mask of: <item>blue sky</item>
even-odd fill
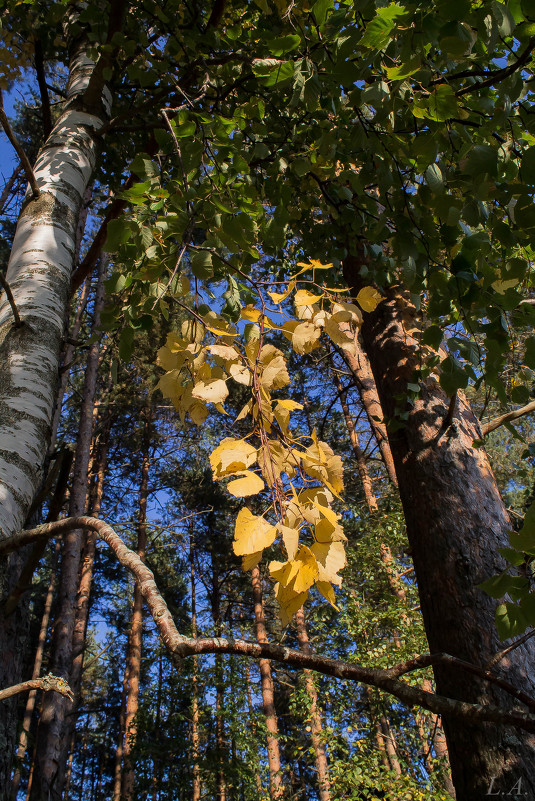
[[[0,179],[1,183],[8,180],[18,163],[18,159],[14,151],[3,130],[0,130]],[[11,118],[14,114],[14,103],[23,96],[20,88],[15,88],[10,91],[4,93],[3,97],[6,114]]]

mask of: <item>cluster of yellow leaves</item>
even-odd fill
[[[213,311],[184,323],[179,334],[171,333],[158,353],[158,364],[166,371],[158,385],[164,395],[171,399],[183,420],[187,413],[195,424],[201,425],[207,417],[209,403],[225,414],[223,404],[227,397],[229,379],[251,388],[251,398],[238,415],[237,421],[251,416],[252,428],[245,438],[225,437],[209,456],[214,480],[231,479],[226,488],[235,497],[248,498],[268,489],[273,499],[272,511],[278,519],[275,524],[245,507],[240,510],[236,522],[233,547],[236,555],[242,557],[243,570],[253,569],[261,559],[264,551],[279,538],[287,560],[271,562],[270,567],[282,620],[285,625],[305,601],[313,585],[334,607],[335,599],[333,587],[341,584],[339,572],[345,565],[344,534],[331,502],[343,491],[343,471],[341,459],[313,432],[307,445],[291,436],[290,414],[303,406],[293,400],[272,398],[272,392],[282,389],[291,382],[282,350],[264,341],[266,331],[279,330],[298,354],[309,353],[319,347],[322,333],[343,350],[355,353],[355,334],[362,321],[362,311],[372,311],[383,298],[372,286],[360,291],[356,304],[333,299],[329,292],[297,288],[294,278],[282,293],[268,292],[272,302],[279,305],[293,295],[295,318],[278,324],[253,305],[245,306],[241,312],[243,338],[238,336],[238,328]],[[298,265],[313,271],[331,267],[318,262]],[[302,488],[296,492],[292,482],[297,476]]]
[[[24,69],[31,67],[33,63],[34,48],[32,43],[28,41],[24,41],[16,30],[11,30],[0,23],[0,62],[2,66],[0,76],[0,89],[7,90],[11,82],[20,77]]]

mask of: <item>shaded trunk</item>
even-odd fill
[[[126,659],[126,697],[125,734],[123,750],[124,769],[122,774],[121,795],[127,801],[131,801],[134,796],[135,773],[132,754],[137,738],[137,715],[139,704],[139,692],[141,667],[143,618],[143,596],[138,582],[135,582],[131,621]],[[150,462],[149,453],[152,428],[151,409],[146,409],[145,414],[141,476],[139,495],[139,512],[137,550],[138,555],[144,562],[147,542],[147,506]]]
[[[262,784],[259,766],[259,758],[257,742],[257,728],[252,697],[250,674],[250,666],[248,661],[245,666],[246,676],[246,691],[248,708],[250,721],[251,735],[251,746],[253,750],[255,769],[255,781],[258,798],[262,798]]]
[[[267,734],[266,733],[270,784],[270,796],[273,800],[282,798],[283,792],[279,743],[278,738],[278,723],[275,709],[273,684],[270,660],[260,658],[259,665],[263,705]],[[264,612],[262,586],[259,567],[255,566],[252,571],[252,582],[255,620],[256,638],[258,642],[268,642]]]
[[[509,520],[484,449],[472,446],[480,437],[479,425],[463,395],[459,394],[451,426],[447,424],[450,401],[433,376],[421,383],[421,390],[412,407],[405,403],[398,410],[395,400],[407,396],[407,383],[413,383],[420,367],[420,342],[403,328],[404,315],[417,315],[405,295],[392,291],[373,313],[367,313],[361,330],[386,419],[398,422],[399,427],[389,436],[419,589],[423,617],[431,652],[445,652],[482,667],[501,648],[494,621],[496,602],[476,587],[481,581],[502,571],[505,565],[496,548],[508,546]],[[484,801],[494,779],[493,791],[507,793],[515,786],[518,797],[535,792],[535,737],[494,725],[476,724],[448,718],[444,722],[457,801]],[[510,697],[474,676],[443,665],[435,670],[437,693],[462,700],[499,704],[504,710],[513,707]],[[532,670],[534,649],[532,640],[511,652],[499,667],[508,668],[508,680],[533,696]],[[357,291],[361,285],[358,260],[348,259],[345,266],[346,281]],[[400,421],[400,411],[409,415],[407,421]]]
[[[215,661],[216,719],[216,746],[217,764],[216,787],[218,801],[226,801],[226,788],[224,764],[225,752],[224,705],[224,682],[222,654],[215,654]],[[213,548],[211,552],[212,570],[212,584],[210,596],[215,635],[217,637],[221,636],[222,630],[221,621],[219,571],[219,560],[217,554]]]
[[[397,755],[393,733],[388,720],[384,714],[381,714],[379,721],[381,731],[390,768],[397,776],[401,776],[401,769]]]
[[[453,785],[446,739],[441,720],[439,716],[432,714],[433,730],[431,741],[428,748],[429,752],[431,744],[434,749],[436,757],[440,762],[440,771],[442,778],[444,789],[455,799],[455,789]],[[424,679],[422,683],[422,688],[429,693],[433,691],[432,684],[428,679]],[[433,770],[433,764],[431,764],[431,770]]]
[[[201,783],[199,761],[199,748],[200,744],[199,723],[198,684],[198,668],[197,657],[193,656],[192,681],[192,732],[191,736],[192,746],[192,801],[199,801],[201,797]],[[196,592],[194,531],[193,518],[190,522],[189,545],[190,577],[191,593],[191,621],[192,637],[197,638]]]
[[[309,711],[312,744],[314,752],[318,783],[318,796],[321,801],[330,801],[330,787],[328,765],[323,739],[323,730],[316,689],[312,672],[306,668],[303,672],[305,687],[310,703],[310,713]],[[304,610],[302,606],[296,613],[295,617],[298,642],[301,650],[306,653],[311,653],[311,649],[306,626]]]
[[[54,562],[46,595],[32,674],[32,679],[39,678],[41,670],[49,623],[57,576],[57,563],[61,542],[57,540],[55,548]],[[13,775],[11,789],[12,801],[16,800],[21,777],[21,767],[26,753],[29,733],[37,696],[37,690],[32,690],[28,695],[16,757],[17,765]]]
[[[69,681],[72,675],[76,685],[73,689],[78,692],[81,673],[83,646],[96,537],[93,533],[86,534],[85,540],[88,544],[82,579],[83,594],[78,596],[79,576],[84,538],[83,531],[74,531],[67,534],[64,539],[58,595],[58,610],[55,624],[52,657],[52,672]],[[45,798],[60,798],[63,791],[72,717],[67,717],[73,712],[74,706],[69,700],[57,693],[49,693],[45,696],[39,732],[37,773],[34,777],[32,799]],[[89,479],[89,468],[99,357],[99,343],[94,343],[89,351],[85,374],[76,451],[74,462],[72,485],[69,503],[69,516],[78,516],[86,513]],[[93,330],[97,330],[104,294],[104,264],[100,268],[96,294]]]

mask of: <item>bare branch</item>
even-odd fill
[[[531,629],[508,646],[498,652],[490,659],[486,665],[486,669],[489,670],[497,664],[510,652],[523,644],[532,637],[535,636],[535,629]]]
[[[44,524],[32,530],[25,530],[0,542],[0,556],[6,555],[28,543],[76,529],[94,530],[99,538],[111,547],[119,561],[133,573],[140,587],[163,642],[176,664],[184,657],[206,653],[223,653],[244,655],[256,659],[265,658],[284,663],[300,669],[306,668],[328,675],[374,686],[396,697],[409,707],[418,705],[434,713],[471,721],[483,721],[512,726],[535,733],[535,715],[518,710],[505,711],[493,705],[467,703],[432,693],[398,680],[399,675],[440,661],[460,665],[465,669],[468,664],[447,654],[424,655],[389,669],[367,667],[268,643],[259,643],[230,638],[190,638],[180,635],[167,606],[158,589],[152,572],[133,551],[127,547],[112,528],[102,520],[85,515]],[[470,665],[472,671],[496,683],[496,677],[488,677],[484,669]]]
[[[12,310],[15,321],[15,327],[17,328],[22,326],[22,321],[19,314],[11,289],[7,281],[2,272],[0,272],[0,284],[5,291],[7,298]]]
[[[30,690],[42,689],[44,692],[53,691],[57,692],[65,696],[71,701],[73,701],[73,694],[68,684],[63,678],[49,674],[39,679],[32,679],[12,686],[0,691],[0,701],[5,700],[17,694]]]
[[[34,200],[40,196],[40,191],[32,167],[24,150],[16,138],[12,130],[8,119],[4,109],[2,91],[0,88],[0,121],[5,133],[15,150],[19,158],[33,193]]]
[[[0,213],[2,213],[8,201],[11,194],[16,181],[23,169],[22,165],[20,162],[5,185],[1,195],[0,196]]]
[[[494,430],[502,425],[532,412],[535,411],[535,401],[533,401],[528,404],[518,409],[497,417],[490,421],[481,428],[483,437],[487,435]]]

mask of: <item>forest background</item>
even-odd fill
[[[0,798],[4,799],[364,799],[525,798],[535,794],[533,668],[535,518],[531,402],[535,361],[533,278],[535,154],[531,89],[535,21],[529,2],[329,2],[133,2],[13,2],[1,14],[2,91],[9,100],[21,94],[9,119],[0,108],[0,122],[17,158],[2,187],[0,257],[0,559]]]

